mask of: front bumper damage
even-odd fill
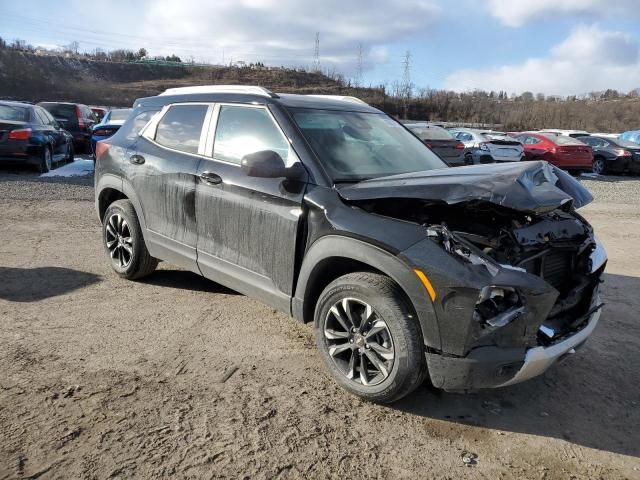
[[[465,356],[450,355],[443,352],[427,351],[426,358],[432,383],[438,388],[450,391],[465,391],[486,388],[497,388],[516,384],[538,376],[583,346],[598,324],[603,306],[596,286],[592,292],[589,306],[585,314],[572,320],[574,329],[560,337],[556,337],[546,345],[540,344],[528,347],[514,347],[492,345],[482,346],[473,349]],[[596,247],[590,255],[592,275],[602,270],[607,261],[606,251],[596,237]],[[547,321],[542,321],[538,330],[549,337],[554,337]]]
[[[601,305],[600,298],[597,294],[594,298],[596,305],[596,311],[590,314],[586,326],[581,330],[573,335],[558,343],[548,347],[543,346],[531,348],[526,352],[523,364],[512,379],[496,386],[499,387],[513,385],[535,377],[541,375],[553,365],[559,361],[576,352],[576,349],[582,346],[594,330],[599,320],[601,313]]]

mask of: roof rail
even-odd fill
[[[204,86],[194,86],[170,88],[159,94],[161,96],[187,94],[203,94],[226,93],[251,94],[274,98],[278,98],[278,95],[263,87],[257,86],[227,85],[206,85]]]
[[[361,104],[368,105],[367,103],[360,99],[356,97],[352,96],[328,95],[322,95],[310,94],[312,95],[307,95],[308,97],[321,98],[331,99],[348,102]]]

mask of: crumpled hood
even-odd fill
[[[571,202],[575,208],[579,208],[591,202],[593,198],[589,191],[567,173],[543,161],[524,161],[502,164],[490,164],[441,169],[390,176],[366,181],[338,189],[340,196],[347,201],[361,201],[388,198],[413,198],[443,202],[450,204],[478,201],[484,201],[515,210],[534,213],[545,213]]]

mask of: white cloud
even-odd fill
[[[489,12],[507,26],[517,27],[534,20],[541,20],[556,17],[560,15],[572,16],[585,14],[597,18],[621,15],[636,17],[640,17],[640,10],[638,6],[638,0],[488,0]]]
[[[531,58],[520,64],[484,69],[464,69],[449,75],[445,81],[446,88],[458,91],[464,91],[476,89],[513,92],[527,91],[558,95],[580,94],[609,89],[627,91],[640,87],[640,66],[638,41],[628,34],[601,30],[595,26],[578,26],[566,40],[552,48],[546,58]]]
[[[320,32],[320,61],[326,66],[335,65],[346,71],[355,62],[358,44],[363,43],[367,65],[386,61],[387,55],[384,44],[403,40],[414,34],[426,30],[440,15],[440,9],[435,0],[398,0],[374,4],[366,0],[219,0],[210,3],[197,0],[161,0],[148,3],[140,29],[151,45],[157,45],[160,54],[174,53],[185,56],[192,54],[198,59],[218,62],[222,60],[223,48],[225,60],[262,61],[269,64],[298,65],[309,65],[313,59],[315,33]]]

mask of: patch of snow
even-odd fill
[[[580,176],[592,178],[597,178],[601,176],[600,174],[589,172],[582,172]]]
[[[90,159],[75,158],[77,159],[73,162],[57,168],[54,168],[48,172],[39,176],[42,177],[73,177],[90,175],[94,170],[94,162]]]

